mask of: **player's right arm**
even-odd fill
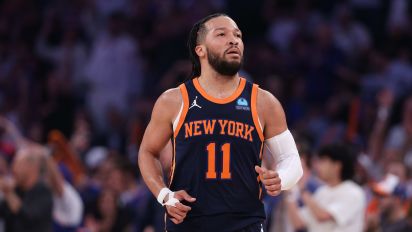
[[[164,181],[162,167],[159,158],[162,150],[173,135],[172,123],[178,114],[182,103],[182,96],[179,89],[175,88],[164,92],[157,100],[153,109],[151,119],[146,129],[139,151],[138,162],[141,174],[146,184],[155,197],[157,197],[162,189],[167,187]],[[166,206],[166,209],[172,221],[177,224],[182,222],[190,208],[178,202],[174,206]],[[196,199],[189,196],[183,189],[174,193],[174,197],[179,201],[183,199],[192,202]]]

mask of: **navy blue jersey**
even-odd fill
[[[192,208],[182,223],[177,226],[167,218],[167,231],[235,231],[265,219],[264,209],[260,198],[262,193],[261,184],[258,175],[255,171],[255,165],[261,165],[261,157],[263,145],[263,136],[257,116],[256,106],[257,86],[241,78],[237,89],[233,95],[225,99],[217,99],[207,94],[201,87],[197,78],[180,85],[183,99],[183,108],[173,138],[173,146],[174,150],[172,168],[170,178],[170,187],[171,191],[185,190],[197,200],[193,203],[186,203]]]

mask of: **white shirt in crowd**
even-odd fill
[[[61,197],[53,196],[53,218],[59,225],[64,226],[74,227],[80,225],[81,221],[82,221],[83,211],[84,208],[83,203],[79,194],[69,183],[65,181],[63,187],[63,194]]]
[[[313,196],[315,200],[320,206],[331,214],[334,219],[333,221],[331,220],[323,222],[319,222],[307,206],[303,207],[299,212],[301,217],[306,224],[309,232],[359,232],[363,231],[366,202],[366,197],[361,187],[352,181],[345,181],[338,185],[333,187],[327,186],[326,185],[321,187],[315,192]]]

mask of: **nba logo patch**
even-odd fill
[[[249,108],[248,101],[244,98],[239,98],[237,101],[236,105],[236,109],[239,110],[243,110],[250,111],[250,106]]]

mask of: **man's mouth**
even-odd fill
[[[237,48],[231,48],[227,50],[226,53],[226,54],[230,54],[239,55],[240,57],[241,54],[239,49]]]

